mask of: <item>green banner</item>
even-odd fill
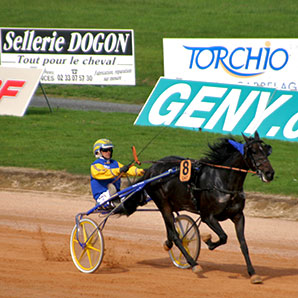
[[[228,134],[239,135],[243,133],[247,135],[251,135],[257,130],[262,137],[290,141],[298,141],[298,92],[294,91],[277,90],[271,88],[255,87],[240,85],[235,85],[160,78],[135,121],[135,125],[156,126],[166,126]]]

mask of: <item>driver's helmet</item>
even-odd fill
[[[93,146],[93,152],[96,158],[97,157],[100,155],[100,150],[103,149],[113,148],[114,146],[110,140],[108,139],[100,139],[96,141]]]

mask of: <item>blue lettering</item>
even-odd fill
[[[241,69],[244,65],[244,64],[237,66],[234,65],[232,60],[234,57],[235,53],[239,51],[244,51],[245,53],[245,48],[241,47],[237,48],[234,50],[232,52],[229,59],[229,63],[233,69]]]
[[[197,54],[196,60],[196,64],[199,69],[205,69],[209,68],[210,64],[211,66],[214,60],[214,52],[207,48],[202,48],[198,51],[200,52]],[[210,60],[209,64],[208,64],[205,66],[201,66],[199,63],[199,56],[203,51],[207,51],[206,50],[211,52],[212,56],[211,60]]]
[[[223,63],[221,64],[225,64],[223,60],[228,56],[228,50],[226,48],[222,47],[213,47],[214,51],[218,51],[218,53],[215,65],[215,69],[217,69],[220,61]],[[224,55],[222,56],[221,57],[221,52],[224,52]]]
[[[253,48],[247,48],[248,52],[245,68],[246,69],[248,69],[249,65],[249,62],[252,60],[256,60],[257,62],[256,69],[259,69],[260,62],[262,54],[262,48],[259,49],[259,53],[258,56],[253,56],[251,55],[252,49]]]
[[[269,64],[271,68],[275,70],[279,70],[281,69],[287,64],[289,56],[288,55],[287,51],[284,49],[281,48],[274,50],[271,55],[269,60]],[[279,52],[283,52],[285,55],[285,60],[283,64],[279,67],[275,67],[273,64],[273,56],[277,53]]]
[[[244,77],[248,77],[261,74],[269,67],[274,70],[280,70],[286,66],[289,60],[289,54],[284,48],[278,48],[271,52],[270,47],[259,48],[258,51],[253,54],[253,48],[249,47],[245,48],[241,47],[237,47],[230,52],[227,48],[222,46],[202,47],[194,47],[184,46],[185,49],[191,51],[190,63],[189,64],[189,69],[196,67],[202,70],[210,68],[218,69],[220,64],[225,70],[233,75]],[[253,68],[259,72],[250,72],[244,71],[252,67],[251,65],[254,60],[257,65]],[[264,61],[263,65],[261,67],[261,61]],[[240,60],[244,63],[239,64]],[[235,62],[238,61],[238,66]]]
[[[268,60],[269,60],[270,48],[265,48],[266,54],[266,55],[263,68],[265,70],[267,68]]]

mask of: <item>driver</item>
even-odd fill
[[[93,148],[93,152],[95,156],[96,160],[91,164],[91,188],[93,197],[98,205],[101,205],[100,209],[109,210],[114,209],[119,202],[119,198],[115,198],[116,200],[109,201],[110,197],[114,194],[120,190],[121,182],[120,177],[133,176],[142,176],[145,171],[134,166],[124,165],[117,161],[112,159],[113,150],[114,146],[110,140],[106,139],[99,139],[94,143]]]

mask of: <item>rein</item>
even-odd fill
[[[221,165],[217,165],[204,162],[199,161],[201,162],[198,163],[212,167],[225,169],[237,171],[242,172],[256,174],[258,173],[255,171],[247,170],[239,168],[226,166]]]
[[[241,172],[246,173],[258,174],[257,173],[257,171],[248,170],[235,167],[220,165],[213,164],[205,162],[198,160],[190,159],[186,158],[191,161],[191,163],[199,166],[200,164],[205,165],[216,168],[224,169]],[[133,149],[133,153],[135,162],[140,165],[141,163],[138,159],[135,149],[134,147]],[[157,163],[167,163],[170,161],[142,161],[142,163],[152,163],[150,164]],[[254,141],[249,142],[246,144],[248,147],[252,144],[256,142],[260,142],[262,141],[258,141],[254,140]],[[257,167],[256,163],[254,159],[252,159],[255,166],[257,169]],[[172,162],[176,163],[179,160],[173,160]],[[239,152],[243,155],[239,149],[237,148]],[[236,149],[235,145],[231,144],[235,147]],[[245,162],[247,161],[244,158]]]
[[[247,170],[239,168],[227,166],[219,165],[203,162],[198,160],[190,159],[191,162],[197,165],[201,165],[199,164],[206,165],[212,167],[226,169],[231,170],[248,173],[257,174],[257,172],[255,171]],[[169,161],[142,161],[142,163],[169,163]],[[174,160],[171,162],[175,163],[180,162],[180,160]]]

